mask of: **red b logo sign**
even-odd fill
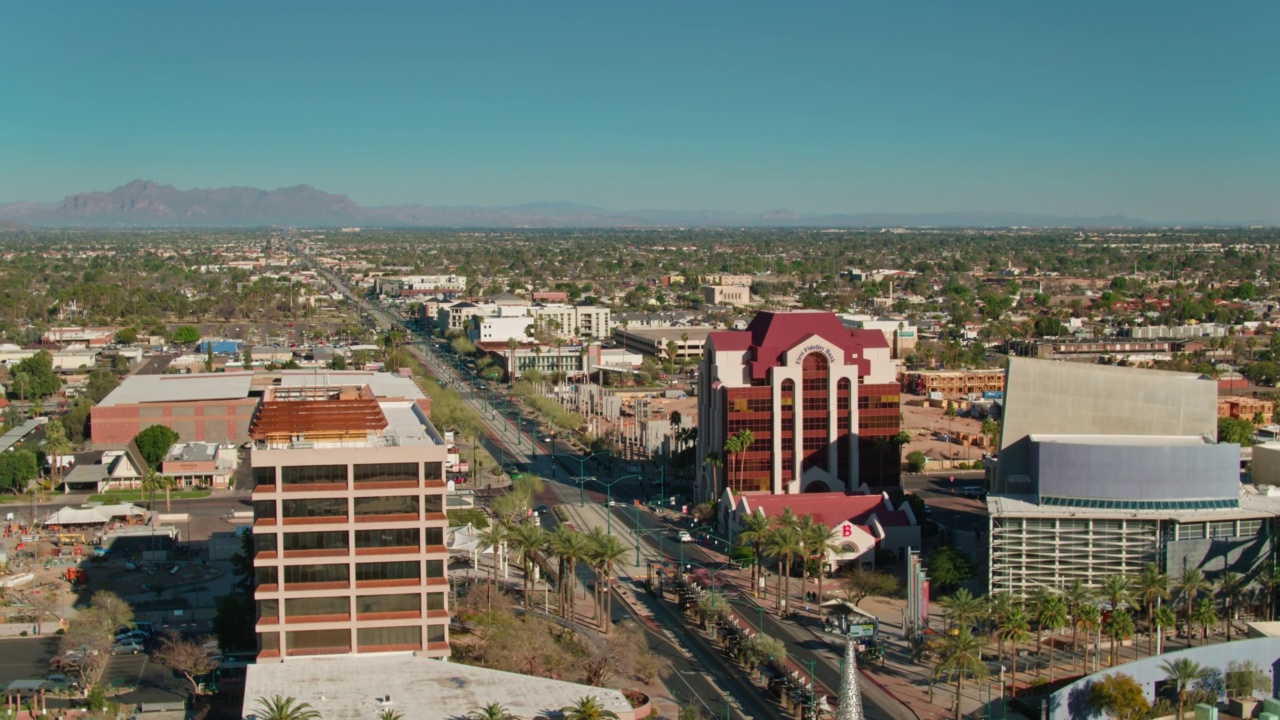
[[[841,527],[841,533],[842,537],[851,537],[852,533],[852,526],[846,524]]]

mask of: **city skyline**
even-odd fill
[[[619,210],[650,208],[760,212],[784,208],[797,214],[1007,212],[1078,216],[1122,215],[1160,223],[1276,223],[1280,152],[1269,123],[1279,104],[1271,71],[1280,53],[1265,37],[1280,13],[1272,4],[1252,2],[1211,8],[1188,3],[1035,7],[1000,2],[977,10],[930,3],[877,8],[740,4],[614,6],[568,3],[545,6],[350,9],[337,5],[81,7],[72,15],[38,5],[10,9],[1,58],[12,71],[0,79],[11,109],[0,117],[0,202],[52,201],[145,178],[181,188],[243,186],[269,189],[304,184],[348,196],[359,205],[500,206],[559,200]]]

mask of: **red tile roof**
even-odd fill
[[[889,349],[882,333],[872,330],[848,330],[833,313],[826,311],[794,311],[781,313],[763,312],[757,314],[746,330],[713,332],[708,335],[708,341],[716,350],[749,351],[748,359],[752,380],[764,379],[769,368],[780,365],[785,354],[808,338],[816,336],[844,350],[844,363],[864,365],[862,375],[870,371],[866,360],[861,357],[864,349]]]
[[[886,510],[882,495],[849,495],[839,492],[825,493],[808,493],[796,495],[749,495],[745,498],[752,511],[759,509],[768,517],[778,517],[788,506],[796,516],[811,515],[818,521],[833,528],[846,521],[856,525],[865,525],[873,514],[884,527],[911,525],[908,515],[902,510]]]

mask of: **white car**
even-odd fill
[[[127,641],[116,643],[112,645],[111,650],[112,654],[136,654],[144,650],[144,646],[139,642],[135,640],[127,640]]]
[[[676,538],[678,542],[685,543],[692,542],[693,538],[689,532],[682,530],[677,532]]]

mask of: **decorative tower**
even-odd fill
[[[856,662],[856,649],[853,639],[849,637],[847,641],[840,682],[838,708],[835,716],[836,720],[864,720],[864,715]]]

